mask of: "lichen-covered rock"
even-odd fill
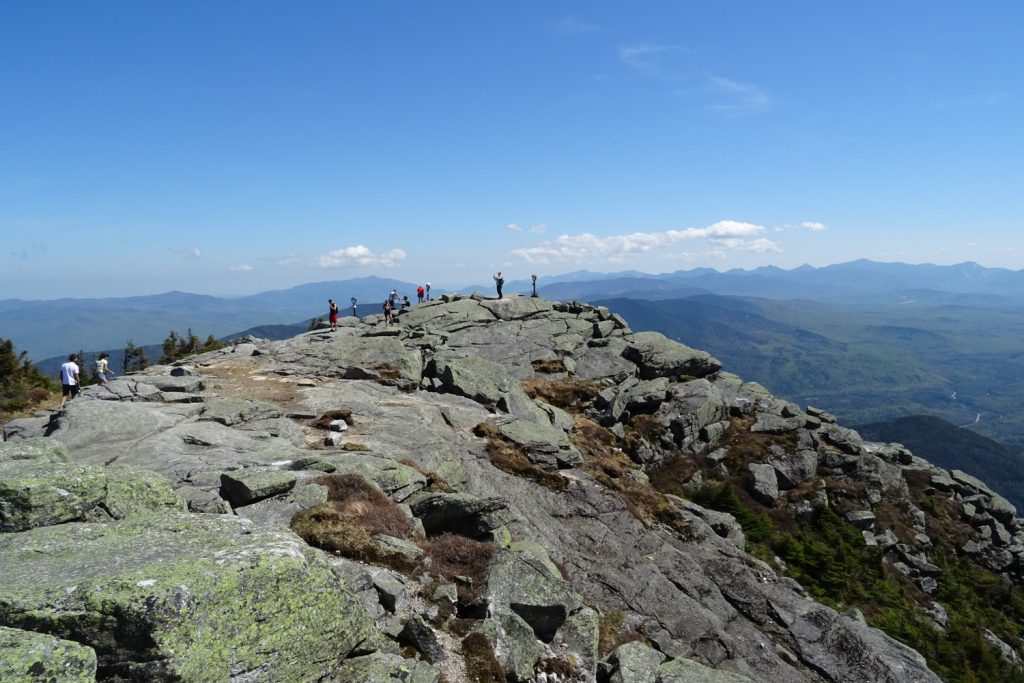
[[[186,507],[185,502],[172,490],[169,482],[165,477],[155,472],[122,466],[112,466],[104,470],[106,477],[106,492],[103,502],[104,510],[115,519],[122,519],[128,516],[150,512],[171,511],[185,511]]]
[[[246,468],[221,475],[222,490],[225,498],[235,507],[245,506],[265,498],[287,492],[295,486],[297,479],[294,473],[273,468]]]
[[[657,673],[657,683],[752,683],[752,679],[742,675],[730,672],[713,669],[688,659],[674,659],[659,665]]]
[[[406,501],[415,516],[421,520],[427,534],[432,536],[447,532],[455,533],[473,538],[485,537],[491,532],[507,523],[509,519],[507,502],[499,497],[478,498],[470,494],[430,492],[421,492]]]
[[[721,363],[712,357],[706,352],[693,349],[670,339],[657,332],[639,332],[634,335],[622,353],[625,357],[637,364],[641,378],[648,379],[659,377],[674,377],[683,375],[700,378],[715,372],[721,368]]]
[[[516,681],[532,681],[535,665],[543,655],[544,650],[531,627],[517,613],[500,611],[485,619],[478,629],[491,643],[495,656],[508,675],[514,676]]]
[[[665,655],[641,642],[633,641],[620,646],[610,654],[606,660],[606,665],[609,671],[609,683],[648,683],[657,680],[660,665],[666,660]]]
[[[774,468],[770,464],[752,463],[748,465],[748,470],[751,474],[750,489],[751,494],[759,501],[766,505],[773,505],[780,495],[777,476]]]
[[[582,602],[571,586],[560,574],[539,546],[519,546],[500,551],[492,560],[487,583],[487,600],[492,612],[510,610],[519,615],[531,628],[540,640],[550,642],[565,622],[569,615],[582,607]]]
[[[358,453],[348,453],[340,456],[332,456],[326,459],[334,468],[336,474],[356,474],[373,483],[394,500],[401,502],[427,485],[427,477],[414,468],[396,461],[390,458]]]
[[[0,626],[0,681],[11,683],[91,683],[96,680],[97,664],[96,654],[91,648],[72,641],[60,639],[50,635]]]
[[[56,440],[40,437],[34,437],[0,442],[0,462],[15,460],[36,460],[46,462],[69,462],[68,451],[64,444]]]
[[[4,567],[4,589],[0,597],[0,621],[13,627],[29,626],[91,646],[108,674],[132,680],[169,680],[198,681],[240,679],[252,681],[312,680],[328,674],[374,630],[361,604],[324,559],[289,531],[260,529],[243,519],[227,516],[178,513],[137,517],[106,524],[66,524],[0,536],[0,566]]]
[[[125,467],[104,468],[73,464],[53,459],[64,448],[59,443],[55,450],[38,449],[21,453],[33,453],[38,459],[20,459],[0,460],[0,531],[19,531],[35,527],[88,519],[96,521],[119,519],[136,514],[184,509],[184,504],[173,492],[168,481],[157,473]]]
[[[377,652],[367,655],[347,659],[337,673],[323,679],[324,683],[437,683],[440,677],[440,672],[430,664],[424,661],[405,659],[398,655]]]

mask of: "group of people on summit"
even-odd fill
[[[403,310],[412,306],[408,296],[399,296],[396,289],[393,289],[382,305],[382,310],[385,323],[389,325],[394,322],[395,309]],[[339,307],[333,299],[328,299],[329,309],[328,317],[331,332],[336,331],[339,312]],[[423,303],[431,300],[430,295],[431,284],[428,282],[423,285],[418,285],[416,291],[417,303]],[[502,289],[504,284],[504,278],[500,271],[492,276],[495,284],[498,299],[503,299]],[[355,299],[353,299],[353,314],[355,314]]]

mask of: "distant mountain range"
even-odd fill
[[[857,261],[818,268],[803,266],[790,270],[771,267],[720,272],[705,267],[652,276],[634,271],[599,273],[582,271],[538,278],[538,293],[548,299],[603,303],[626,316],[636,330],[652,329],[721,358],[728,369],[798,403],[822,405],[848,423],[881,421],[907,415],[930,414],[971,428],[1012,447],[1024,447],[1024,356],[1020,342],[1024,335],[1024,271],[987,268],[971,263],[943,266]],[[303,330],[313,316],[326,314],[326,298],[332,297],[346,310],[355,296],[362,312],[374,312],[392,288],[413,298],[416,284],[393,279],[369,277],[339,281],[319,282],[237,298],[223,298],[178,292],[136,297],[42,301],[0,300],[0,336],[10,339],[45,370],[75,351],[111,351],[115,362],[126,341],[157,347],[171,330],[221,338],[260,329],[256,336],[271,338]],[[529,293],[533,283],[528,279],[507,280],[505,292]],[[493,295],[493,282],[461,289]],[[431,293],[438,296],[446,289],[437,285]]]

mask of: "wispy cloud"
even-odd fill
[[[197,247],[193,246],[194,247],[178,248],[170,248],[171,252],[185,259],[197,259],[201,258],[202,254],[201,250]]]
[[[746,83],[742,83],[726,78],[709,74],[706,78],[719,101],[709,106],[713,110],[731,116],[737,116],[757,114],[766,112],[775,107],[777,103],[775,99],[757,85]]]
[[[290,254],[280,258],[276,261],[276,265],[288,268],[302,265],[306,261],[300,255],[294,254]]]
[[[406,258],[406,252],[401,249],[393,249],[379,254],[375,253],[363,245],[357,245],[334,250],[318,256],[313,259],[313,265],[323,268],[335,268],[353,265],[366,266],[389,267]]]
[[[931,110],[962,109],[976,109],[993,107],[1002,101],[1007,98],[1007,93],[1002,90],[997,92],[973,94],[932,103],[926,107]]]
[[[803,221],[796,224],[782,224],[772,228],[777,232],[781,232],[791,230],[807,230],[815,232],[818,232],[826,230],[828,226],[823,223],[815,221]]]
[[[690,53],[681,45],[666,44],[640,43],[642,44],[619,46],[618,51],[620,59],[628,66],[649,77],[665,80],[682,80],[689,77],[689,67],[681,60]]]
[[[515,249],[511,253],[530,263],[548,263],[558,261],[591,261],[624,262],[636,255],[667,247],[682,241],[704,239],[720,250],[765,252],[780,251],[778,245],[764,238],[746,239],[765,232],[765,228],[759,225],[736,221],[724,220],[703,228],[691,228],[658,232],[639,232],[618,236],[599,237],[589,233],[574,235],[563,235],[533,247]]]
[[[237,272],[248,272],[253,270],[253,266],[242,264],[240,265],[230,266],[229,270]]]
[[[602,26],[581,19],[577,17],[570,16],[565,17],[558,21],[555,27],[556,32],[564,34],[587,34],[599,32],[603,30]]]
[[[515,232],[540,233],[544,233],[547,229],[546,224],[538,224],[528,227],[523,227],[513,223],[506,226],[508,230]]]

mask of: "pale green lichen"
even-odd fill
[[[265,680],[304,680],[317,671],[325,675],[372,632],[372,623],[361,604],[327,562],[288,531],[257,528],[244,520],[223,515],[160,514],[105,524],[77,524],[35,529],[18,535],[17,543],[0,535],[0,565],[5,566],[5,591],[0,597],[0,623],[27,625],[95,647],[101,666],[114,667],[123,677],[193,681],[220,680],[258,669]]]

